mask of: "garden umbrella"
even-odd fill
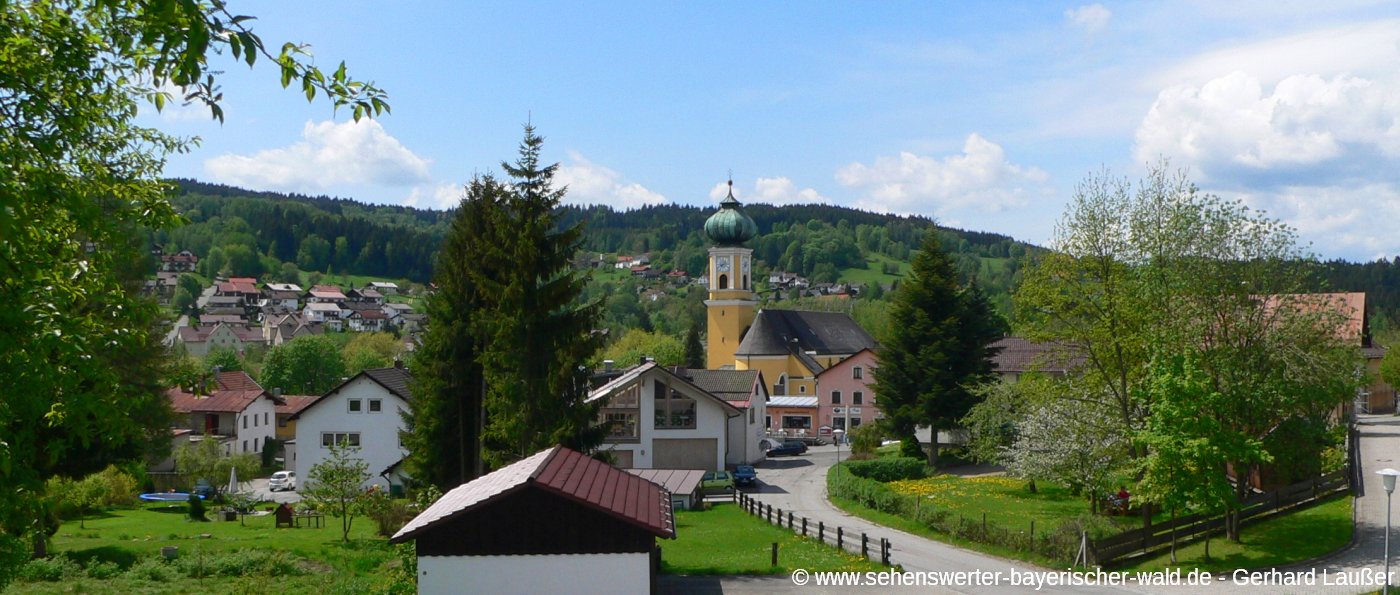
[[[231,466],[229,483],[227,492],[230,494],[234,494],[238,492],[238,481],[236,472],[236,468],[232,467]]]

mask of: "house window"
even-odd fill
[[[243,430],[244,429],[248,429],[248,419],[246,416],[242,416],[244,417],[241,417]],[[244,450],[246,451],[246,446]]]
[[[679,391],[668,386],[660,381],[654,381],[654,410],[655,428],[660,429],[692,429],[696,427],[696,402],[692,399],[686,397]]]
[[[258,453],[259,449],[259,438],[255,438],[253,441],[253,451]]]
[[[861,418],[857,417],[850,418],[851,430],[861,425]]]
[[[785,429],[811,429],[811,415],[782,415],[782,427]]]
[[[855,366],[852,370],[852,379],[863,379],[863,368],[860,366]]]
[[[382,400],[378,399],[369,399],[369,413],[377,413],[381,412],[382,408]]]
[[[362,401],[359,399],[348,399],[348,411],[351,413],[362,413]]]
[[[321,435],[321,442],[323,447],[328,447],[334,444],[343,446],[356,447],[360,447],[360,433],[356,432],[323,432]]]
[[[255,414],[251,417],[253,417],[253,427],[256,428],[259,426],[259,418],[260,417]]]
[[[247,451],[248,453],[248,441],[243,439],[242,444],[242,452],[246,453]]]
[[[841,404],[841,392],[838,390],[833,390],[831,394],[831,404],[836,405]]]
[[[779,396],[786,395],[786,390],[787,378],[786,374],[780,374],[780,375],[774,385],[773,394],[775,396]]]
[[[282,427],[284,428],[288,426],[288,417],[279,417],[278,422],[278,427]]]
[[[625,388],[606,401],[600,412],[600,423],[606,424],[608,431],[607,440],[612,441],[629,441],[639,439],[640,400],[641,386],[639,382]]]
[[[833,418],[832,422],[832,426],[833,430],[840,430],[844,431],[846,430],[844,417],[837,416]]]
[[[748,413],[748,423],[751,425],[755,423],[756,416],[753,408],[749,408]]]
[[[805,394],[806,390],[806,385],[799,385],[799,393],[801,394]]]
[[[859,405],[863,404],[863,391],[853,391],[852,402],[853,405]]]
[[[264,425],[266,425],[270,423],[270,413],[266,412],[264,412],[264,417],[263,421]]]

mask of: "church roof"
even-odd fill
[[[814,352],[818,355],[853,354],[864,349],[878,347],[876,340],[846,314],[842,313],[766,309],[760,311],[736,351],[737,356],[783,355],[796,354],[805,360],[809,359],[807,352]]]
[[[731,179],[729,194],[720,204],[721,208],[707,219],[704,225],[704,233],[712,241],[719,245],[725,245],[732,246],[742,244],[757,235],[757,227],[753,220],[741,211],[741,205],[733,196]]]

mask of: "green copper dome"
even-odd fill
[[[707,219],[704,226],[705,235],[717,245],[739,245],[754,237],[757,232],[757,227],[753,220],[740,210],[740,203],[734,197],[732,193],[732,182],[730,182],[730,193],[720,204],[720,210]]]

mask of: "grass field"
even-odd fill
[[[1309,560],[1337,550],[1349,544],[1353,534],[1352,515],[1352,497],[1343,495],[1303,510],[1243,527],[1240,543],[1233,543],[1218,535],[1213,536],[1209,543],[1211,559],[1207,561],[1204,556],[1206,543],[1202,541],[1179,547],[1177,551],[1177,564],[1171,564],[1169,554],[1139,561],[1125,570],[1161,570],[1169,568],[1181,568],[1184,572],[1195,569],[1217,572],[1243,568],[1248,569],[1266,568]]]
[[[302,593],[329,592],[373,592],[384,587],[386,567],[399,563],[386,540],[375,535],[371,520],[356,518],[349,543],[342,543],[338,519],[327,517],[324,528],[277,529],[272,515],[245,517],[243,525],[238,522],[187,522],[183,505],[168,509],[153,505],[148,509],[118,510],[90,516],[81,530],[76,521],[66,521],[52,540],[51,553],[62,554],[82,565],[64,572],[56,581],[12,583],[6,593],[44,593],[65,592],[118,593],[267,592],[269,581],[276,581],[277,592]],[[179,564],[155,565],[164,546],[179,547]],[[158,572],[144,573],[153,564]]]
[[[670,574],[713,575],[758,574],[787,574],[798,568],[814,571],[861,571],[882,569],[877,563],[863,560],[860,556],[838,551],[835,547],[804,538],[789,530],[775,527],[745,512],[735,503],[720,503],[705,511],[677,511],[676,518],[678,538],[674,541],[661,540],[663,571]],[[771,566],[771,545],[774,541],[779,544],[779,566]]]
[[[839,279],[846,282],[862,285],[877,282],[887,285],[905,276],[909,271],[911,265],[907,262],[897,261],[885,255],[874,253],[870,253],[867,258],[867,263],[865,267],[853,267],[840,270]],[[883,273],[883,266],[887,263],[893,263],[899,266],[899,275],[891,275]]]
[[[923,479],[891,482],[889,486],[900,494],[921,496],[924,503],[979,522],[985,517],[988,522],[1010,529],[1029,530],[1030,521],[1035,521],[1042,531],[1089,512],[1089,503],[1085,497],[1075,496],[1064,486],[1046,482],[1038,482],[1035,494],[1029,491],[1025,480],[1003,476],[961,477],[945,474]],[[1102,516],[1125,530],[1139,526],[1140,516]]]

